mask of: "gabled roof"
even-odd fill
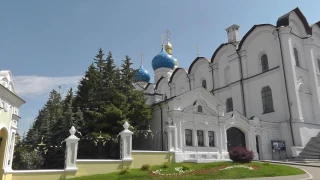
[[[298,7],[293,10],[289,12],[278,18],[277,25],[276,27],[287,26],[289,25],[289,18],[291,13],[294,12],[295,12],[303,24],[306,32],[307,32],[308,35],[312,35],[312,30],[309,25],[307,21],[307,20]]]
[[[211,58],[211,63],[213,63],[215,57],[221,48],[222,48],[226,45],[230,43],[222,43],[215,51]]]

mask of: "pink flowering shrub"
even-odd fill
[[[237,147],[236,147],[229,151],[229,155],[230,159],[234,162],[244,163],[248,163],[252,161],[254,157],[254,156],[253,152],[248,150],[244,147],[239,147],[241,146]]]

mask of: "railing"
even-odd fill
[[[120,159],[120,135],[119,137],[115,139],[111,138],[105,138],[100,136],[96,138],[92,137],[86,137],[80,138],[80,140],[78,146],[78,154],[77,158],[80,159]]]
[[[133,133],[132,138],[132,150],[137,150],[156,151],[167,151],[168,149],[168,133],[166,132],[160,132],[142,131],[137,131]]]

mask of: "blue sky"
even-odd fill
[[[188,68],[197,55],[196,47],[199,43],[200,56],[211,57],[215,49],[222,43],[227,42],[226,28],[233,24],[239,25],[241,38],[254,24],[270,23],[276,25],[277,18],[298,6],[311,24],[320,20],[319,0],[300,1],[296,0],[271,0],[267,1],[247,0],[238,1],[234,0],[217,1],[211,0],[163,0],[159,1],[141,0],[63,0],[47,1],[40,0],[0,1],[0,57],[2,70],[11,70],[14,77],[14,83],[21,97],[28,102],[20,108],[21,119],[19,123],[20,132],[26,131],[47,99],[48,92],[60,85],[62,86],[62,92],[66,92],[68,88],[75,87],[79,79],[84,73],[100,47],[107,51],[111,50],[118,65],[127,54],[131,57],[136,68],[140,65],[140,53],[144,53],[144,67],[153,75],[151,64],[151,59],[161,51],[161,35],[168,29],[171,33],[171,42],[173,46],[173,56],[178,59],[180,67]]]

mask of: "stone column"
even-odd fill
[[[181,119],[177,118],[174,118],[175,128],[175,135],[176,147],[176,151],[181,151],[183,146],[182,144],[183,140],[182,142],[183,137],[181,123]]]
[[[171,125],[169,125],[168,128],[168,150],[171,151],[175,151],[177,147],[175,132],[175,126]]]
[[[121,157],[123,161],[132,161],[132,136],[133,132],[132,132],[128,129],[130,126],[130,124],[126,121],[123,126],[124,128],[124,129],[120,134],[122,140],[121,147],[122,151],[121,152]]]
[[[71,135],[65,140],[66,142],[66,152],[65,169],[67,171],[76,171],[78,170],[76,164],[77,155],[78,145],[79,138],[75,136],[76,130],[74,126],[73,125],[69,131]]]

